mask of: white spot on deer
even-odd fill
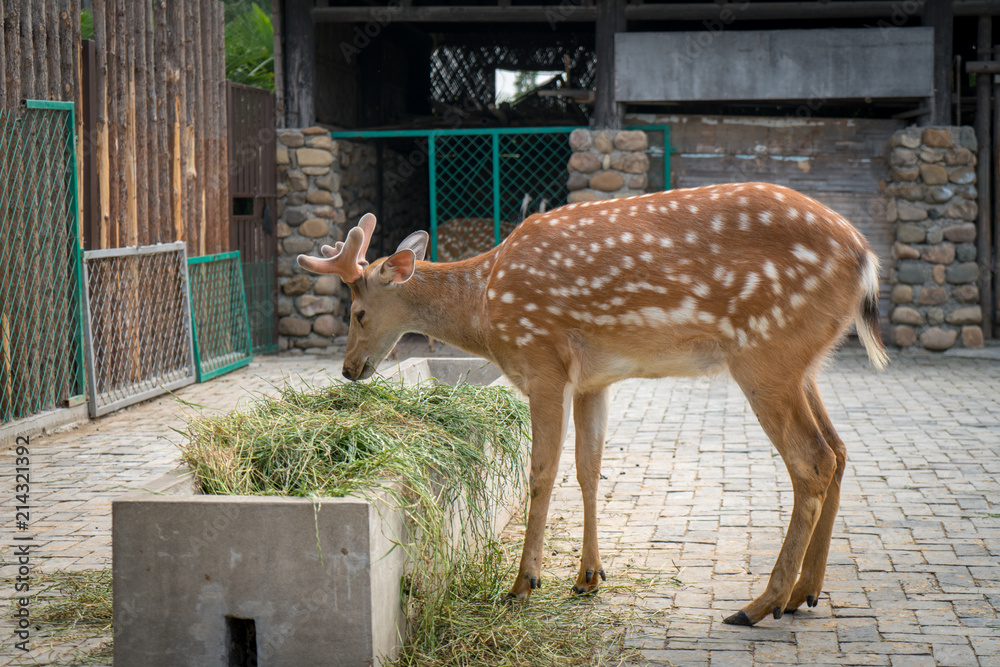
[[[653,256],[651,252],[648,251],[644,251],[639,254],[640,259],[645,262],[650,262],[653,260]]]
[[[789,208],[786,212],[787,216],[790,221],[795,221],[798,216],[798,211],[794,208]]]
[[[605,326],[614,325],[617,320],[616,316],[604,314],[606,315],[600,315],[594,318],[594,323],[598,325]]]
[[[651,203],[646,206],[647,212],[654,213],[656,212],[656,206]]]
[[[814,264],[819,262],[819,256],[813,251],[798,243],[793,245],[792,252],[793,255],[800,260],[805,262],[814,263]]]
[[[627,269],[633,268],[635,263],[633,258],[630,256],[624,256],[621,260],[621,264]]]
[[[605,244],[609,247],[613,247],[616,243],[616,241],[614,237],[613,237],[608,236],[605,240]]]
[[[495,290],[491,289],[490,288],[487,292],[488,299],[492,299],[491,300],[495,298],[496,294]]]
[[[618,267],[613,265],[614,266],[610,266],[607,270],[607,273],[612,276],[616,276],[620,275],[621,271]]]
[[[645,307],[640,310],[641,318],[650,326],[654,326],[668,324],[671,320],[670,316],[662,307]]]
[[[759,213],[758,217],[761,223],[765,225],[769,225],[771,223],[773,215],[770,210],[764,210]]]
[[[753,272],[751,272],[746,275],[744,283],[738,298],[741,299],[746,299],[750,297],[756,289],[759,283],[759,275]]]
[[[622,242],[626,244],[631,243],[634,237],[633,237],[632,233],[628,232],[624,232],[620,237]]]
[[[623,325],[636,326],[642,326],[646,323],[642,317],[638,312],[630,311],[620,315],[619,320]]]
[[[807,211],[805,214],[805,218],[806,222],[811,224],[815,222],[816,217],[814,213],[811,211]]]
[[[586,285],[587,284],[587,280],[585,277],[581,276],[576,278],[575,283],[578,286],[582,287]]]
[[[511,342],[510,338],[507,334],[503,333],[500,336],[501,340],[505,342]]]
[[[750,218],[749,214],[745,211],[741,211],[739,214],[739,221],[738,226],[741,231],[748,231],[750,223]]]
[[[497,274],[497,278],[500,279],[504,277],[506,273],[506,269],[500,269]]]
[[[736,330],[736,335],[738,343],[741,347],[747,346],[748,342],[748,337],[745,331],[741,328]]]
[[[620,306],[624,304],[625,303],[625,299],[621,296],[617,296],[613,298],[612,297],[611,304],[615,306]]]
[[[675,200],[673,200],[669,202],[669,206],[672,210],[676,211],[679,207],[679,203]]]
[[[505,292],[501,297],[501,301],[508,304],[514,302],[515,296],[513,292]]]
[[[717,326],[722,334],[729,338],[735,338],[735,331],[728,317],[723,317],[718,320]]]
[[[662,206],[662,205],[658,207],[659,212],[663,213],[667,213],[668,212],[668,208],[666,206]]]
[[[661,247],[673,247],[673,242],[672,238],[668,237],[661,237],[660,242]]]
[[[716,214],[711,221],[711,227],[714,232],[719,233],[722,231],[724,224],[724,220],[721,214]]]
[[[692,288],[692,290],[698,297],[704,298],[708,296],[710,292],[710,288],[706,283],[700,282],[696,282]]]
[[[698,242],[698,237],[696,233],[692,231],[690,231],[685,234],[685,241],[690,244],[694,244]]]
[[[568,268],[572,268],[574,266],[574,262],[572,258],[568,257],[563,260],[563,263],[564,267]]]
[[[695,214],[697,214],[698,210],[698,207],[694,205],[688,205],[688,209],[690,213]]]
[[[803,286],[807,291],[811,291],[816,289],[820,287],[820,282],[818,278],[814,276],[810,276],[804,281]]]
[[[778,190],[774,190],[773,193],[776,199],[780,201],[783,201],[785,197],[783,193],[782,192]]]
[[[825,263],[821,272],[824,277],[830,277],[836,272],[837,266],[835,262],[831,260],[825,261]]]
[[[740,196],[737,201],[739,205],[744,206],[748,205],[748,198],[745,196]]]
[[[531,311],[537,310],[538,308],[537,304],[533,303],[529,303],[524,306],[525,310],[530,312]]]
[[[784,314],[780,306],[776,305],[771,309],[771,314],[776,323],[779,327],[783,327],[785,324],[785,319]]]
[[[547,305],[545,308],[548,312],[554,315],[558,316],[562,314],[562,310],[559,306],[553,305]]]
[[[779,274],[775,265],[770,260],[766,260],[762,268],[764,274],[773,281],[777,281],[779,278]]]
[[[791,305],[795,308],[801,307],[808,301],[801,295],[797,293],[791,296],[789,301]]]
[[[515,343],[519,346],[524,346],[531,342],[534,338],[531,333],[527,333],[515,339]]]
[[[672,321],[676,323],[686,323],[694,320],[697,314],[697,301],[692,297],[686,297],[678,307],[670,311],[669,316]]]

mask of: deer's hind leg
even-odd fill
[[[577,394],[574,398],[573,414],[576,433],[575,455],[578,481],[582,491],[584,516],[583,550],[577,580],[572,589],[574,593],[588,593],[596,590],[605,576],[600,557],[597,539],[597,496],[608,416],[608,389],[604,388],[588,394]]]
[[[814,378],[808,378],[804,384],[807,400],[824,438],[836,457],[836,467],[834,475],[827,490],[821,516],[815,528],[804,558],[799,579],[785,608],[786,612],[794,611],[804,602],[811,607],[816,606],[823,584],[833,528],[837,513],[839,509],[841,483],[846,463],[846,447],[835,430],[822,401]]]
[[[753,625],[770,613],[779,619],[789,603],[801,567],[815,529],[822,515],[827,492],[835,475],[838,460],[818,425],[802,382],[804,373],[786,375],[776,378],[760,371],[767,366],[752,366],[730,363],[730,370],[746,395],[764,430],[782,457],[791,478],[794,500],[792,514],[781,549],[764,592],[741,610],[725,619],[728,624]]]

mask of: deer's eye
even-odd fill
[[[362,324],[363,319],[365,315],[365,311],[361,310],[356,313],[355,316],[356,321],[358,324]]]

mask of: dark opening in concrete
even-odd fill
[[[228,667],[257,667],[257,649],[255,620],[226,616],[226,622],[228,634]]]

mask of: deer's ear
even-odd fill
[[[418,231],[413,233],[401,242],[397,249],[397,252],[407,249],[411,250],[414,254],[417,261],[423,260],[425,255],[429,239],[428,233],[424,231]]]
[[[403,283],[410,279],[414,272],[417,259],[414,251],[408,248],[404,248],[386,259],[379,268],[379,278],[381,283],[385,285],[396,283]]]

